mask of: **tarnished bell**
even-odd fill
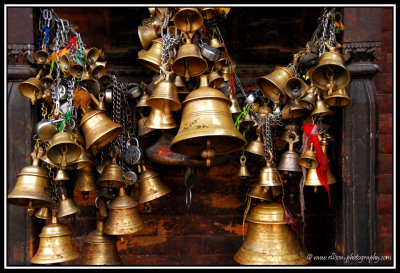
[[[321,99],[319,93],[317,96],[317,100],[314,109],[310,115],[313,116],[319,115],[323,116],[330,115],[334,113],[335,112],[329,109],[329,108],[323,100]]]
[[[203,17],[197,8],[180,8],[179,10],[174,16],[173,20],[176,27],[183,32],[193,33],[199,29],[200,29],[203,24]]]
[[[124,178],[122,168],[118,165],[116,161],[117,153],[114,153],[114,155],[111,163],[107,164],[102,171],[101,176],[96,183],[97,186],[107,188],[111,187],[114,188],[119,188],[125,186]]]
[[[138,182],[140,186],[139,203],[145,203],[153,200],[163,196],[171,192],[171,189],[162,182],[158,174],[151,170],[147,170],[143,165],[143,171],[140,176]]]
[[[325,99],[324,102],[328,105],[333,107],[337,106],[338,107],[342,107],[346,106],[351,103],[351,99],[348,95],[345,88],[341,88],[333,91],[332,94],[328,95]]]
[[[85,192],[89,192],[93,191],[97,189],[96,184],[94,172],[94,170],[92,166],[88,166],[81,168],[78,170],[73,182],[74,182],[74,190],[77,191]]]
[[[296,172],[300,172],[302,171],[300,166],[298,162],[299,154],[298,156],[297,152],[293,151],[293,143],[289,143],[289,150],[282,155],[280,163],[277,169],[280,171]]]
[[[35,105],[36,101],[42,98],[42,82],[39,80],[42,73],[42,70],[40,70],[36,77],[32,77],[28,79],[23,82],[18,84],[18,88],[21,94],[25,97],[29,98],[31,101],[32,105]]]
[[[103,221],[98,220],[96,225],[96,229],[88,234],[85,238],[82,251],[82,256],[80,260],[80,265],[123,265],[122,261],[118,252],[117,243],[117,239],[111,236],[107,235],[103,233],[104,223]]]
[[[145,52],[145,53],[140,56],[138,56],[138,61],[144,65],[146,67],[155,72],[159,72],[161,63],[162,40],[162,38],[158,38],[154,40],[153,39],[151,47]]]
[[[315,87],[313,86],[309,86],[311,87],[306,91],[306,94],[302,97],[298,99],[299,104],[301,105],[309,111],[313,109],[315,104],[317,92],[319,90]]]
[[[46,44],[43,44],[42,49],[39,50],[34,53],[34,58],[37,64],[44,64],[50,55],[49,52],[48,47],[47,49]]]
[[[72,134],[67,132],[61,131],[53,136],[51,140],[52,144],[48,147],[47,152],[47,158],[55,164],[61,165],[63,157],[63,151],[66,146],[65,161],[67,165],[76,160],[80,157],[82,149],[80,145],[76,143],[74,139]]]
[[[139,231],[144,228],[144,224],[136,208],[138,203],[125,193],[125,188],[121,187],[119,190],[119,196],[117,197],[108,205],[109,213],[108,217],[105,222],[103,232],[107,234],[114,235],[122,235],[131,234]]]
[[[51,211],[49,207],[44,207],[42,208],[41,208],[34,214],[35,216],[36,217],[40,219],[51,219]]]
[[[85,138],[86,150],[92,150],[92,154],[96,154],[98,150],[105,146],[117,137],[123,131],[123,126],[119,124],[114,122],[106,115],[105,111],[101,110],[90,110],[85,112],[81,119],[80,123],[80,127]]]
[[[264,144],[261,140],[261,135],[258,135],[257,139],[250,142],[248,146],[246,147],[245,151],[250,153],[255,154],[260,156],[265,157],[265,151]]]
[[[38,160],[33,154],[33,165],[24,167],[17,176],[17,181],[12,191],[8,195],[8,203],[23,206],[31,206],[35,208],[42,207],[50,207],[54,202],[51,197],[47,190],[49,183],[49,178],[46,169],[39,166]]]
[[[212,70],[208,76],[208,80],[209,84],[210,87],[218,89],[224,81],[224,77],[219,74],[218,71]]]
[[[251,176],[247,169],[246,164],[245,166],[246,161],[246,157],[244,156],[242,157],[240,157],[240,166],[241,164],[239,171],[237,175],[241,177],[246,177]]]
[[[286,82],[285,89],[286,94],[291,98],[295,99],[303,97],[308,89],[309,89],[309,86],[300,78],[296,77],[292,77]]]
[[[175,85],[170,79],[172,72],[168,72],[163,69],[166,75],[165,79],[158,83],[156,85],[152,93],[146,102],[150,107],[158,109],[162,111],[176,111],[181,110],[182,106],[179,100],[178,95],[177,87]]]
[[[266,167],[262,168],[260,172],[259,179],[259,180],[256,185],[265,186],[275,187],[276,186],[282,186],[279,175],[278,171],[274,165],[273,167],[272,159],[271,159],[266,163]]]
[[[247,218],[248,224],[247,235],[241,247],[234,255],[234,260],[240,264],[245,265],[305,265],[309,263],[298,239],[293,231],[292,231],[284,220],[284,211],[282,205],[275,203],[268,203],[264,201],[258,204],[251,211]]]
[[[188,80],[192,77],[198,76],[203,74],[207,70],[208,66],[207,60],[203,58],[197,45],[192,44],[190,39],[186,39],[186,43],[179,47],[178,51],[177,56],[172,65],[172,69],[174,73],[180,76],[185,77],[186,80]]]
[[[154,108],[153,107],[151,111],[144,123],[145,126],[152,129],[171,129],[176,128],[179,126],[177,122],[175,120],[172,112],[168,111],[164,111]]]
[[[286,84],[288,80],[294,76],[292,69],[288,67],[275,67],[275,69],[269,74],[265,76],[260,77],[257,79],[257,83],[263,93],[274,102],[280,102],[283,104],[285,103],[287,98],[286,95]]]
[[[57,222],[57,217],[53,214],[51,223],[43,227],[41,232],[39,235],[40,238],[39,247],[36,253],[31,260],[31,263],[38,264],[49,264],[58,263],[75,260],[80,258],[80,254],[77,252],[73,246],[71,238],[72,233],[69,229],[67,225],[61,224]]]
[[[282,110],[282,118],[285,119],[295,119],[304,116],[306,113],[307,115],[307,109],[302,106],[298,101],[298,99],[294,99],[288,103]]]
[[[154,40],[158,38],[158,34],[155,28],[151,27],[144,26],[140,25],[139,27],[138,25],[138,33],[139,39],[144,50],[148,50],[153,41]]]
[[[107,61],[100,62],[98,61],[90,65],[90,71],[89,71],[92,77],[97,80],[103,77],[107,73],[106,66]]]
[[[170,147],[173,152],[194,156],[201,156],[206,159],[208,163],[211,158],[216,155],[229,153],[243,148],[247,143],[245,138],[235,127],[230,110],[231,102],[222,92],[216,89],[208,87],[207,75],[200,75],[200,87],[190,93],[182,103],[184,105],[182,113],[181,123],[177,134],[173,140]]]
[[[70,215],[71,215],[80,211],[80,209],[76,206],[71,198],[67,198],[62,187],[60,187],[61,191],[61,199],[58,206],[58,211],[57,216],[58,218],[63,217]]]
[[[299,165],[304,167],[307,168],[315,168],[318,166],[318,162],[314,151],[313,150],[313,144],[312,142],[308,150],[306,150],[298,160]]]
[[[330,89],[334,90],[344,88],[349,84],[350,80],[350,74],[349,70],[345,67],[345,61],[343,55],[338,52],[335,52],[335,47],[328,47],[329,51],[323,54],[319,57],[319,61],[317,66],[313,67],[310,72],[310,80],[313,85],[324,91]]]
[[[272,200],[271,195],[271,188],[267,186],[255,185],[253,185],[247,195],[248,196],[252,198],[260,199],[263,200],[270,201]]]

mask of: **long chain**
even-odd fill
[[[277,115],[271,114],[267,115],[266,120],[264,124],[262,124],[263,138],[265,153],[267,155],[269,155],[269,151],[272,152],[273,156],[273,161],[276,165],[277,164],[275,147],[273,144],[271,126],[272,125],[276,126],[277,125],[281,126],[283,125],[281,113]]]

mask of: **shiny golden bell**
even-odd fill
[[[261,140],[261,136],[259,135],[256,140],[251,141],[247,147],[246,147],[245,151],[250,153],[255,154],[259,156],[265,157],[265,149],[264,144]]]
[[[252,186],[250,191],[248,192],[247,196],[258,199],[270,201],[272,200],[271,197],[271,192],[270,188],[271,187],[258,185],[257,184]]]
[[[251,176],[247,169],[245,162],[246,164],[246,157],[244,156],[240,158],[240,166],[239,173],[237,175],[241,177],[246,177]]]
[[[197,8],[181,8],[174,16],[173,20],[176,27],[183,32],[187,32],[192,33],[198,30],[202,26],[203,22],[203,17]]]
[[[161,60],[162,42],[162,38],[158,38],[154,40],[153,39],[151,47],[145,52],[145,53],[140,56],[138,56],[138,61],[144,65],[146,67],[155,72],[159,72],[160,70]]]
[[[304,167],[307,168],[315,168],[318,166],[318,162],[314,151],[313,150],[313,144],[312,142],[310,146],[301,156],[298,160],[299,165]]]
[[[164,111],[154,108],[153,107],[151,111],[144,123],[145,126],[152,129],[171,129],[176,128],[180,125],[175,121],[173,113],[169,111]]]
[[[63,152],[66,148],[65,157],[65,164],[69,164],[72,162],[77,160],[81,154],[82,149],[80,145],[76,143],[72,134],[70,133],[61,131],[53,136],[51,140],[51,144],[47,150],[47,158],[55,164],[61,165],[63,158]]]
[[[42,81],[41,83],[40,78],[42,71],[41,69],[36,77],[32,77],[26,80],[18,85],[18,88],[21,94],[25,97],[29,98],[31,101],[32,105],[36,105],[35,104],[36,101],[42,98]]]
[[[224,77],[219,74],[219,72],[214,70],[213,72],[212,70],[208,76],[209,85],[210,87],[218,89],[224,81]]]
[[[257,79],[257,83],[264,95],[265,95],[273,101],[276,102],[281,102],[283,105],[286,101],[286,84],[288,80],[294,76],[293,71],[288,67],[276,67],[271,73],[265,76],[260,77]]]
[[[351,103],[351,99],[348,95],[345,88],[340,88],[342,89],[338,89],[332,92],[332,94],[326,97],[324,101],[328,106],[337,107],[342,107],[346,106]]]
[[[114,188],[119,188],[125,186],[125,182],[124,180],[122,168],[118,165],[116,161],[116,157],[114,156],[112,160],[113,161],[106,165],[102,171],[101,176],[96,183],[97,186],[107,188],[111,187]]]
[[[41,208],[34,214],[37,218],[42,219],[51,219],[51,211],[49,207],[45,207]]]
[[[174,111],[181,110],[182,106],[179,100],[177,88],[174,83],[170,79],[170,74],[168,73],[165,78],[165,79],[158,83],[155,87],[152,93],[148,99],[147,97],[147,103],[150,107],[158,109],[162,111]]]
[[[57,216],[58,218],[63,217],[70,215],[71,215],[80,211],[80,209],[76,206],[71,198],[67,198],[61,186],[61,199],[58,205],[58,211]]]
[[[279,174],[277,170],[273,165],[274,164],[268,161],[265,167],[261,169],[259,177],[259,182],[258,180],[257,185],[264,186],[268,186],[273,187],[278,186],[282,186],[280,179]]]
[[[97,189],[96,184],[94,173],[94,170],[92,166],[85,166],[87,167],[80,168],[77,172],[76,176],[74,178],[74,190],[78,191],[87,192],[93,191]]]
[[[320,95],[317,95],[317,100],[314,108],[311,114],[309,115],[314,116],[320,115],[323,116],[334,114],[334,110],[333,112],[320,97]]]
[[[143,171],[140,176],[138,182],[140,186],[139,203],[145,203],[161,197],[171,192],[171,189],[164,184],[157,173],[151,170],[146,170],[145,166],[143,166]]]
[[[153,41],[154,40],[158,38],[158,35],[156,29],[152,27],[142,26],[138,26],[138,31],[139,39],[142,45],[145,50],[149,49]]]
[[[303,97],[308,89],[309,89],[309,87],[301,78],[295,77],[291,77],[286,83],[285,87],[285,91],[286,93],[289,97],[294,99]]]

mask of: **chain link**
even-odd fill
[[[277,115],[271,114],[267,115],[265,123],[262,124],[263,140],[265,152],[266,156],[269,156],[269,152],[272,152],[274,165],[277,165],[276,152],[276,150],[273,142],[272,135],[271,126],[283,126],[283,121],[281,113]],[[268,160],[271,158],[267,158]]]

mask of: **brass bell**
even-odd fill
[[[70,75],[72,75],[72,76],[80,79],[81,78],[82,78],[84,71],[84,64],[80,63],[75,61],[74,58],[69,58],[68,70]]]
[[[174,16],[173,20],[176,27],[183,32],[193,33],[200,29],[203,24],[203,17],[197,8],[181,8]]]
[[[67,132],[61,131],[53,136],[51,140],[52,144],[48,147],[47,152],[47,158],[55,164],[61,165],[65,149],[65,162],[67,165],[74,161],[78,159],[81,154],[82,149],[80,145],[76,143],[74,139],[72,134]]]
[[[285,119],[295,119],[304,116],[306,113],[307,115],[307,109],[302,106],[298,101],[298,99],[292,99],[282,110],[282,118]]]
[[[146,102],[150,107],[155,108],[164,112],[167,111],[174,111],[181,110],[182,106],[179,100],[178,95],[177,87],[175,85],[170,79],[172,72],[167,72],[164,68],[160,68],[166,75],[165,79],[158,83],[156,85],[152,93]]]
[[[42,70],[40,70],[36,77],[32,77],[28,79],[23,82],[18,84],[18,88],[21,94],[25,97],[29,98],[31,101],[32,105],[35,105],[36,101],[42,98],[42,82],[39,80],[42,73]]]
[[[70,163],[71,168],[69,169],[75,170],[79,170],[79,169],[87,167],[93,165],[93,161],[90,158],[90,154],[87,153],[85,149],[81,146],[81,154],[77,160]]]
[[[155,14],[160,21],[163,21],[166,14],[168,13],[169,9],[170,8],[155,8]]]
[[[57,171],[56,178],[55,176],[54,181],[63,181],[70,180],[70,178],[65,170],[66,169],[60,169]]]
[[[218,89],[224,81],[224,77],[220,75],[218,71],[212,70],[208,76],[208,80],[209,84],[210,87]]]
[[[123,265],[122,261],[118,252],[117,241],[114,237],[107,235],[103,233],[104,223],[103,221],[98,220],[96,225],[96,229],[88,234],[85,238],[82,251],[82,256],[80,260],[80,264],[85,265]]]
[[[152,132],[156,132],[154,131],[156,130],[145,126],[145,123],[147,119],[147,117],[144,117],[142,113],[140,113],[142,117],[138,122],[138,132],[137,137],[140,139],[151,135]]]
[[[293,151],[293,148],[294,142],[289,142],[289,147],[288,151],[283,154],[282,154],[280,163],[277,168],[279,171],[298,172],[302,172],[301,168],[298,162],[299,154],[298,156],[297,152]]]
[[[270,201],[272,200],[271,195],[271,188],[267,186],[265,186],[257,185],[257,184],[252,186],[250,191],[247,194],[248,197],[259,199],[263,200]]]
[[[138,57],[138,61],[144,65],[146,67],[155,72],[159,72],[160,70],[161,61],[162,43],[162,38],[158,38],[154,40],[153,39],[151,47],[142,55]]]
[[[309,263],[299,241],[294,232],[290,229],[288,224],[284,220],[284,210],[281,204],[275,203],[268,203],[264,201],[255,206],[245,220],[248,222],[247,235],[241,247],[234,255],[234,260],[238,263],[244,265],[305,265]]]
[[[233,96],[231,92],[230,93],[229,98],[231,102],[231,105],[230,110],[232,114],[237,114],[242,112],[240,107],[239,104],[238,100],[234,97]]]
[[[24,167],[17,176],[17,180],[15,185],[12,191],[8,195],[8,203],[16,205],[25,206],[29,206],[34,208],[41,207],[50,207],[54,202],[51,197],[47,190],[49,185],[49,178],[46,169],[39,166],[39,162],[38,158],[40,158],[43,152],[40,148],[38,154],[33,153],[31,154],[33,161],[32,165]]]
[[[80,209],[76,206],[71,198],[67,198],[61,185],[60,187],[61,195],[61,199],[58,205],[58,209],[57,218],[64,217],[70,215],[71,215],[80,211]]]
[[[70,75],[69,66],[69,56],[66,54],[62,55],[60,55],[60,66],[61,70],[64,74],[66,77]]]
[[[103,232],[110,235],[123,235],[135,233],[143,229],[144,228],[144,224],[136,208],[138,203],[131,198],[130,196],[126,195],[125,188],[121,187],[119,190],[119,196],[117,197],[108,205],[109,213],[108,217],[105,222]]]
[[[41,233],[39,234],[40,240],[38,250],[32,258],[30,263],[39,264],[49,264],[65,262],[75,260],[80,258],[80,254],[77,252],[73,246],[71,237],[72,233],[69,229],[67,225],[61,224],[59,223],[55,214],[53,214],[51,223],[43,227]]]
[[[92,47],[92,48],[85,50],[84,51],[86,56],[86,60],[89,65],[93,64],[104,54],[102,49],[100,50],[95,47]]]
[[[244,127],[252,127],[256,125],[256,121],[255,123],[253,116],[252,118],[252,114],[250,111],[240,119],[240,125]]]
[[[147,96],[149,95],[145,92],[144,91],[140,98],[138,102],[135,107],[136,108],[140,109],[143,108],[147,108],[150,106],[147,104],[147,100],[149,96]]]
[[[139,203],[145,203],[161,197],[171,192],[171,189],[162,182],[157,173],[151,170],[147,170],[143,164],[142,168],[142,172],[139,177],[138,182],[140,186]]]
[[[119,188],[125,186],[124,178],[122,168],[117,164],[116,159],[118,155],[118,151],[113,151],[113,155],[112,162],[111,162],[107,165],[106,165],[102,171],[101,176],[96,183],[97,186],[107,188],[111,187],[112,188]]]
[[[251,176],[247,169],[245,162],[246,164],[246,158],[247,157],[243,156],[241,157],[240,158],[240,166],[241,164],[239,171],[240,172],[236,175],[242,177],[246,177]]]
[[[291,77],[286,83],[285,88],[286,95],[293,99],[297,99],[303,97],[308,89],[309,89],[309,87],[301,78],[295,77]]]
[[[215,8],[215,9],[219,15],[223,17],[227,16],[231,8]]]
[[[260,170],[259,180],[256,185],[274,187],[278,186],[282,186],[277,168],[273,166],[272,159],[272,155],[269,160],[266,162],[266,166]]]
[[[176,122],[174,118],[173,113],[169,111],[164,111],[154,108],[153,107],[151,111],[144,123],[145,126],[152,129],[171,129],[176,128],[179,126]]]
[[[85,138],[86,150],[91,150],[94,156],[99,150],[115,139],[123,130],[123,126],[119,124],[114,122],[106,115],[105,111],[101,110],[90,110],[85,112],[81,119],[80,123],[80,127]]]
[[[334,113],[335,112],[329,109],[329,108],[323,100],[321,99],[319,93],[317,96],[317,100],[314,108],[311,114],[309,115],[314,116],[320,115],[323,116],[330,115]]]
[[[90,65],[89,70],[90,74],[93,78],[97,80],[101,78],[105,75],[107,74],[106,65],[107,61],[100,62],[98,61]]]
[[[51,219],[51,211],[49,207],[43,207],[41,208],[34,214],[37,218],[42,219]]]
[[[99,81],[91,77],[85,66],[84,71],[82,77],[80,83],[81,81],[82,86],[90,93],[95,95],[96,97],[99,93],[101,88]]]
[[[298,162],[300,166],[302,166],[306,168],[315,168],[318,166],[318,162],[314,151],[313,150],[313,143],[311,143],[309,149],[308,149],[298,158]]]
[[[187,87],[185,83],[184,82],[182,77],[178,75],[176,75],[174,81],[175,86],[177,87],[178,93],[179,94],[188,94],[190,91]]]
[[[305,179],[304,185],[307,186],[312,186],[314,187],[314,191],[317,192],[317,188],[320,186],[322,186],[322,184],[319,179],[317,172],[317,168],[309,168],[307,172],[306,181]],[[328,169],[327,174],[328,182],[327,180],[328,185],[333,184],[337,181],[336,180],[332,174],[329,168]]]
[[[328,95],[325,99],[324,102],[329,106],[335,107],[333,106],[342,107],[346,106],[351,102],[351,98],[348,95],[345,88],[341,88],[333,91],[332,94]]]
[[[288,67],[276,67],[272,72],[265,76],[260,77],[257,79],[257,83],[264,95],[265,95],[274,102],[279,102],[283,104],[285,103],[287,98],[285,90],[286,90],[286,84],[288,80],[294,76],[292,69]]]
[[[230,110],[231,102],[222,92],[216,89],[208,87],[207,75],[200,75],[200,87],[189,94],[182,103],[184,105],[182,113],[181,123],[177,134],[173,140],[170,147],[172,152],[193,156],[200,156],[207,160],[207,166],[209,166],[211,158],[216,155],[228,153],[239,150],[247,144],[246,140],[243,136],[237,129],[234,124]]]
[[[259,156],[265,157],[265,149],[264,144],[261,140],[261,135],[258,131],[257,133],[257,139],[254,140],[250,142],[248,146],[245,149],[245,151]]]
[[[43,44],[41,49],[35,52],[34,54],[34,58],[37,64],[44,64],[48,58],[50,56],[49,51],[46,45],[47,44]]]
[[[153,41],[154,40],[158,38],[158,34],[155,28],[151,27],[143,26],[139,25],[141,26],[138,26],[138,33],[139,39],[143,48],[143,49],[148,50],[151,45]]]
[[[203,74],[207,70],[208,66],[207,60],[203,58],[197,45],[192,44],[190,38],[186,38],[186,43],[179,47],[178,51],[177,56],[172,65],[172,69],[174,73],[185,78],[188,81],[191,77],[195,77]]]
[[[49,74],[44,77],[39,81],[41,81],[41,85],[43,89],[51,89],[55,87],[56,85],[56,83],[53,78],[50,72]]]
[[[215,9],[216,8],[201,8],[201,13],[206,20],[208,20],[214,18],[216,16],[217,12]]]
[[[350,80],[350,74],[349,70],[345,67],[345,61],[343,55],[335,51],[335,47],[331,47],[327,44],[329,51],[322,54],[319,58],[318,65],[313,68],[310,72],[310,80],[313,85],[320,89],[325,91],[330,89],[332,90],[344,88],[349,84]]]
[[[84,199],[87,200],[89,192],[94,191],[97,189],[96,184],[94,172],[94,170],[92,166],[88,166],[78,169],[78,170],[73,182],[74,184],[74,190],[77,191],[81,191]]]
[[[218,49],[224,48],[224,47],[221,43],[217,37],[214,37],[210,39],[209,44],[211,46]]]
[[[263,119],[269,114],[272,114],[272,110],[265,102],[264,104],[260,106],[257,112],[260,118]]]
[[[316,101],[316,97],[318,90],[316,87],[312,86],[310,86],[310,87],[306,92],[306,94],[302,97],[298,99],[298,103],[308,110],[310,110],[309,111],[313,109]]]

